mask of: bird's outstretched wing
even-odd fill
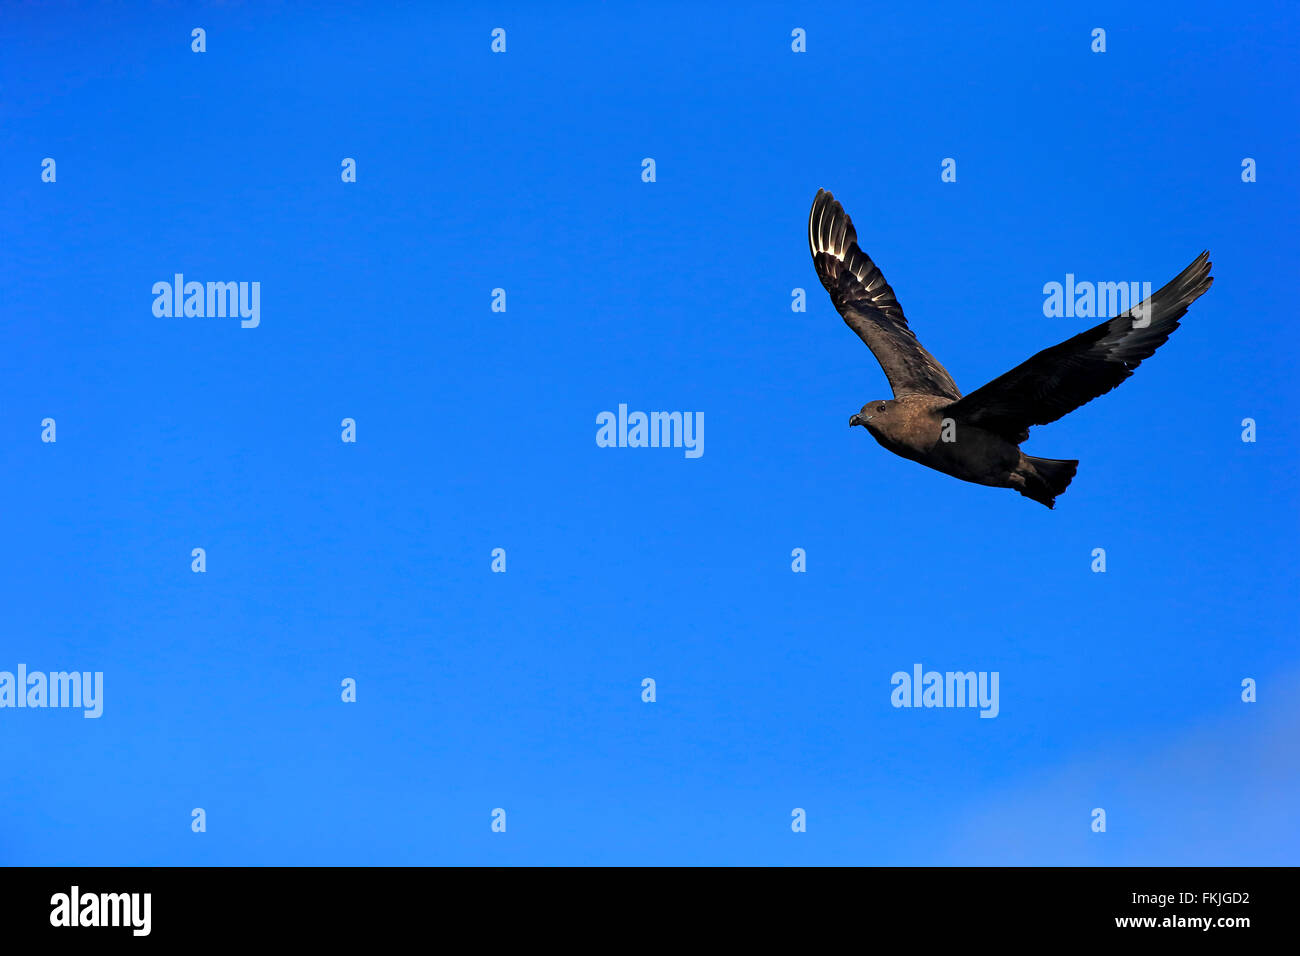
[[[956,421],[991,431],[1019,444],[1027,438],[1030,426],[1048,424],[1119,385],[1170,336],[1191,303],[1211,286],[1209,252],[1203,252],[1179,275],[1139,305],[1095,327],[1043,351],[946,408],[942,412]]]
[[[960,399],[961,393],[944,367],[922,347],[910,328],[894,293],[875,264],[857,245],[857,236],[851,220],[829,191],[819,190],[812,207],[809,220],[809,245],[818,276],[844,320],[872,351],[886,375],[896,397],[906,393],[920,393]]]

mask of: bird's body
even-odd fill
[[[915,338],[891,289],[878,268],[858,246],[852,222],[831,194],[820,189],[809,217],[809,243],[818,275],[844,320],[872,350],[890,382],[895,398],[868,403],[850,419],[850,425],[862,425],[886,450],[959,479],[989,486],[1010,488],[1051,508],[1074,477],[1078,461],[1029,457],[1019,450],[1032,425],[1047,424],[1117,386],[1169,336],[1188,307],[1210,284],[1208,255],[1203,253],[1177,277],[1143,303],[1032,358],[965,397],[945,369]]]
[[[946,397],[911,394],[889,402],[869,403],[850,423],[863,425],[881,446],[898,455],[962,480],[987,486],[1011,488],[1036,500],[1052,499],[1063,490],[1073,476],[1077,462],[1036,458],[1024,455],[1017,444],[995,433],[976,427],[965,427],[957,440],[956,424],[944,411],[953,403]]]
[[[991,433],[978,429],[964,430],[962,442],[943,440],[944,409],[952,402],[942,397],[914,394],[890,402],[869,404],[865,413],[854,416],[882,446],[894,453],[963,480],[992,485],[1002,485],[1001,480],[1017,468],[1022,456],[1017,446]]]

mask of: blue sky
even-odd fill
[[[1297,255],[1297,10],[1290,4],[963,8],[942,5],[564,6],[363,5],[14,6],[0,22],[0,277],[6,320],[0,324],[1,670],[104,672],[104,716],[57,709],[0,709],[0,864],[1294,864],[1300,851],[1295,556],[1294,272]],[[1054,513],[1009,491],[965,484],[888,454],[846,418],[889,390],[872,356],[835,313],[808,260],[805,218],[819,186],[841,199],[923,341],[967,391],[1098,320],[1043,316],[1043,284],[1057,280],[1165,282],[1208,247],[1217,280],[1166,345],[1119,389],[1031,436],[1026,452],[1082,462]],[[891,675],[913,667],[1000,673],[1000,713],[891,707]],[[618,408],[703,412],[706,451],[597,448],[595,416]],[[262,321],[153,315],[151,286],[179,272],[199,281],[260,281]],[[491,549],[507,549],[507,573],[491,573]],[[492,28],[507,30],[507,53],[490,52]],[[1107,833],[1090,831],[1092,808],[1107,809]],[[1258,681],[1258,703],[1239,700],[1245,677]],[[807,30],[807,53],[790,51],[792,29]],[[341,442],[341,419],[357,421],[357,443]],[[206,29],[207,52],[190,51],[192,28]],[[342,158],[357,160],[357,182],[341,182]],[[791,549],[806,549],[807,572],[791,572]],[[1093,28],[1107,30],[1106,53],[1090,52]]]

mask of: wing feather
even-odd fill
[[[1030,426],[1048,424],[1118,386],[1170,336],[1189,307],[1213,282],[1208,252],[1203,252],[1173,280],[1135,307],[1038,354],[942,410],[956,421],[983,428],[1018,443],[1027,439]]]
[[[857,236],[851,220],[830,192],[819,189],[809,215],[809,244],[817,274],[844,320],[872,351],[880,364],[896,397],[909,393],[937,395],[957,400],[962,394],[946,370],[919,342],[911,330],[892,289],[877,266],[857,245]]]

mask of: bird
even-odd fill
[[[818,189],[808,222],[809,245],[816,271],[839,314],[875,355],[893,392],[893,399],[870,401],[849,419],[849,427],[862,426],[886,450],[967,482],[1010,489],[1051,509],[1075,477],[1079,462],[1028,456],[1019,449],[1033,426],[1047,425],[1118,386],[1168,338],[1192,303],[1211,286],[1209,251],[1203,252],[1175,278],[1138,305],[1037,354],[964,397],[949,373],[919,342],[882,271],[858,245],[854,224],[830,191]]]

